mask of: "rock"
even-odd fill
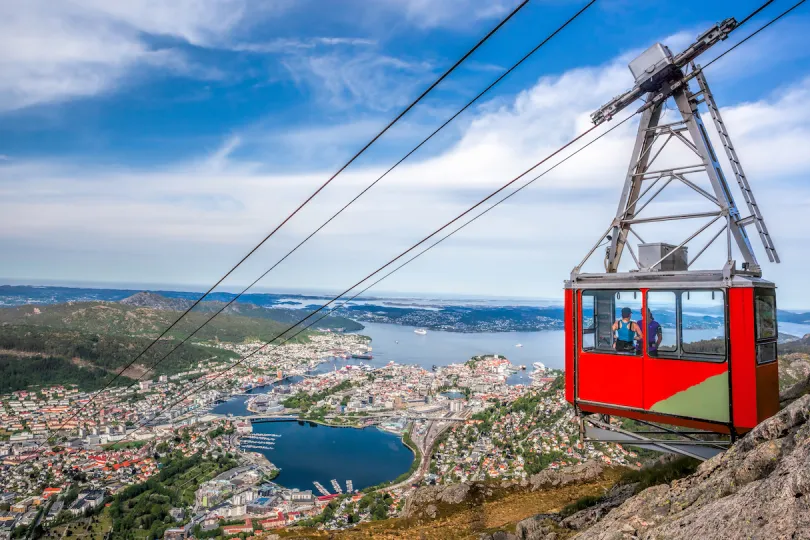
[[[516,535],[519,540],[552,540],[557,537],[556,533],[557,525],[561,517],[557,514],[541,514],[523,520],[517,523],[516,528]],[[553,534],[553,537],[548,537]]]
[[[402,514],[405,518],[414,517],[426,517],[435,518],[438,510],[437,503],[455,504],[459,504],[467,500],[473,483],[460,483],[451,485],[438,485],[422,487],[416,490],[408,499]]]
[[[506,490],[517,489],[535,491],[539,489],[563,486],[576,483],[587,482],[597,479],[606,469],[598,462],[588,462],[552,471],[546,470],[520,482],[514,481],[502,481],[495,484],[480,482],[458,483],[460,484],[427,486],[416,489],[409,497],[402,512],[402,518],[435,518],[439,513],[440,504],[455,505],[464,503],[473,504],[482,504],[486,500],[496,494],[496,490]]]
[[[637,484],[629,484],[625,485],[616,485],[607,492],[600,502],[593,506],[582,510],[562,520],[560,525],[565,528],[577,531],[587,529],[607,514],[614,508],[618,507],[633,495]]]
[[[426,507],[425,512],[425,513],[428,517],[432,518],[435,518],[437,514],[437,508],[434,504],[430,504]]]
[[[810,538],[810,421],[810,395],[805,395],[755,428],[724,453],[704,462],[693,475],[666,485],[653,486],[628,499],[587,530],[579,532],[574,538],[600,540],[635,536],[644,540],[661,538],[693,540],[697,539],[778,538]]]
[[[564,486],[569,484],[585,482],[593,480],[600,476],[604,472],[605,468],[601,463],[593,461],[589,461],[571,466],[556,470],[544,470],[539,473],[529,477],[528,482],[531,490],[534,491],[543,488]]]
[[[479,536],[479,540],[520,540],[514,534],[502,531],[498,531],[493,533],[484,533]]]

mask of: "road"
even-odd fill
[[[445,431],[457,421],[455,417],[451,417],[453,413],[447,412],[448,420],[431,420],[428,424],[423,437],[412,436],[411,439],[415,443],[421,454],[421,461],[418,467],[410,477],[400,483],[387,487],[386,490],[396,490],[410,487],[413,484],[421,480],[428,470],[433,452],[433,447],[440,436]],[[467,420],[471,416],[472,412],[470,409],[466,409],[459,415]]]

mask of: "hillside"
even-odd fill
[[[124,298],[119,302],[97,301],[31,305],[0,308],[0,393],[36,386],[55,384],[76,384],[85,391],[100,387],[110,376],[128,363],[192,304],[191,300],[141,292]],[[234,304],[199,331],[188,343],[166,358],[149,377],[185,371],[202,363],[236,358],[237,354],[209,346],[220,342],[237,343],[256,341],[282,340],[293,334],[290,327],[307,314],[301,310],[269,309],[250,304]],[[139,377],[194,330],[208,320],[224,303],[211,301],[202,303],[156,344],[116,382],[125,385]],[[336,328],[363,326],[346,319],[331,316],[320,323]],[[291,340],[295,342],[306,341],[312,331],[306,330]],[[272,318],[276,313],[284,320],[279,321]]]
[[[378,539],[558,540],[669,539],[810,538],[810,394],[796,401],[746,435],[727,452],[701,464],[687,458],[662,457],[656,464],[640,471],[620,470],[591,461],[555,471],[543,471],[519,483],[490,481],[418,488],[410,497],[400,517],[377,522],[364,523],[344,531],[318,531],[296,528],[279,533],[280,538]]]
[[[57,384],[77,384],[82,390],[92,390],[101,386],[150,343],[149,338],[98,334],[36,326],[2,324],[0,328],[0,392],[7,392],[34,386]],[[191,344],[187,344],[162,361],[153,375],[178,373],[198,364],[216,360],[221,361],[236,358],[237,354],[220,349]],[[173,348],[176,342],[168,340],[163,340],[154,346],[115,383],[120,384],[129,384],[132,378],[137,378]]]
[[[255,304],[242,302],[235,302],[223,310],[222,315],[237,315],[271,320],[289,325],[295,324],[309,315],[313,310],[264,307]],[[194,304],[192,300],[183,298],[169,297],[150,292],[140,292],[119,301],[123,304],[138,307],[144,307],[162,311],[184,311]],[[358,331],[364,329],[363,325],[345,317],[333,316],[328,316],[312,325],[313,329],[340,329],[346,331]],[[204,313],[212,313],[217,312],[227,303],[223,301],[213,300],[202,302],[195,308],[195,312]],[[321,315],[321,311],[314,319]]]
[[[156,337],[180,316],[180,312],[108,302],[80,302],[74,303],[35,306],[31,305],[0,309],[0,324],[21,324],[71,330],[87,333],[151,337]],[[290,326],[270,319],[221,314],[194,336],[194,342],[215,342],[219,341],[239,343],[251,340],[269,340],[286,331]],[[195,311],[187,315],[167,336],[181,340],[212,316],[208,313],[200,313]]]

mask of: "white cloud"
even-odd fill
[[[172,49],[155,50],[147,43],[145,35],[166,36],[197,45],[213,45],[223,40],[240,24],[246,13],[249,0],[183,0],[168,2],[156,0],[129,0],[125,1],[81,0],[69,2],[52,2],[45,0],[8,0],[0,3],[0,111],[94,95],[111,90],[137,68],[155,67],[184,75],[205,78],[218,78],[220,74],[215,69],[192,65],[179,51]]]
[[[411,61],[371,51],[366,51],[349,54],[339,51],[323,54],[291,55],[285,58],[282,62],[298,85],[310,91],[333,107],[341,109],[360,106],[371,110],[386,111],[411,101],[417,89],[434,78],[431,64],[424,61]]]
[[[467,26],[479,20],[502,17],[518,4],[518,0],[491,0],[484,2],[477,0],[443,0],[438,2],[434,0],[382,0],[381,4],[391,10],[402,14],[412,23],[423,28],[430,28],[452,26]]]
[[[9,258],[10,277],[87,279],[87,272],[119,281],[206,282],[226,269],[333,172],[316,170],[305,174],[271,174],[234,158],[244,139],[240,133],[227,139],[211,156],[156,173],[109,168],[77,169],[64,164],[43,164],[14,161],[0,165],[0,247],[34,246],[38,254]],[[502,99],[482,107],[455,145],[436,157],[403,165],[275,272],[265,286],[338,288],[351,282],[428,233],[589,126],[589,113],[630,84],[630,74],[620,61],[602,66],[576,69],[554,77],[545,77],[509,101]],[[628,123],[384,284],[383,289],[554,297],[562,281],[612,219],[625,173],[635,129]],[[810,78],[761,99],[724,108],[724,115],[786,266],[767,271],[798,297],[805,294],[794,274],[803,258],[795,223],[810,210],[810,187],[786,183],[810,172],[810,158],[795,150],[809,147]],[[348,169],[262,250],[234,282],[248,282],[383,171],[377,167]],[[665,231],[668,240],[681,241],[689,232],[678,228]],[[326,140],[340,134],[327,131],[313,134]]]
[[[322,37],[302,38],[279,38],[268,41],[252,43],[239,43],[229,46],[228,48],[235,51],[266,54],[287,53],[299,53],[303,51],[308,51],[319,47],[326,46],[330,47],[341,46],[364,47],[377,45],[377,41],[372,39],[352,37]]]

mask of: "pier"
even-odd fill
[[[324,488],[319,482],[315,481],[313,483],[318,491],[324,496],[328,496],[332,494]]]
[[[347,480],[346,483],[346,489],[347,493],[353,493],[353,484],[352,480]]]
[[[331,484],[333,488],[337,494],[342,494],[343,492],[342,488],[341,488],[336,479],[331,479]]]

